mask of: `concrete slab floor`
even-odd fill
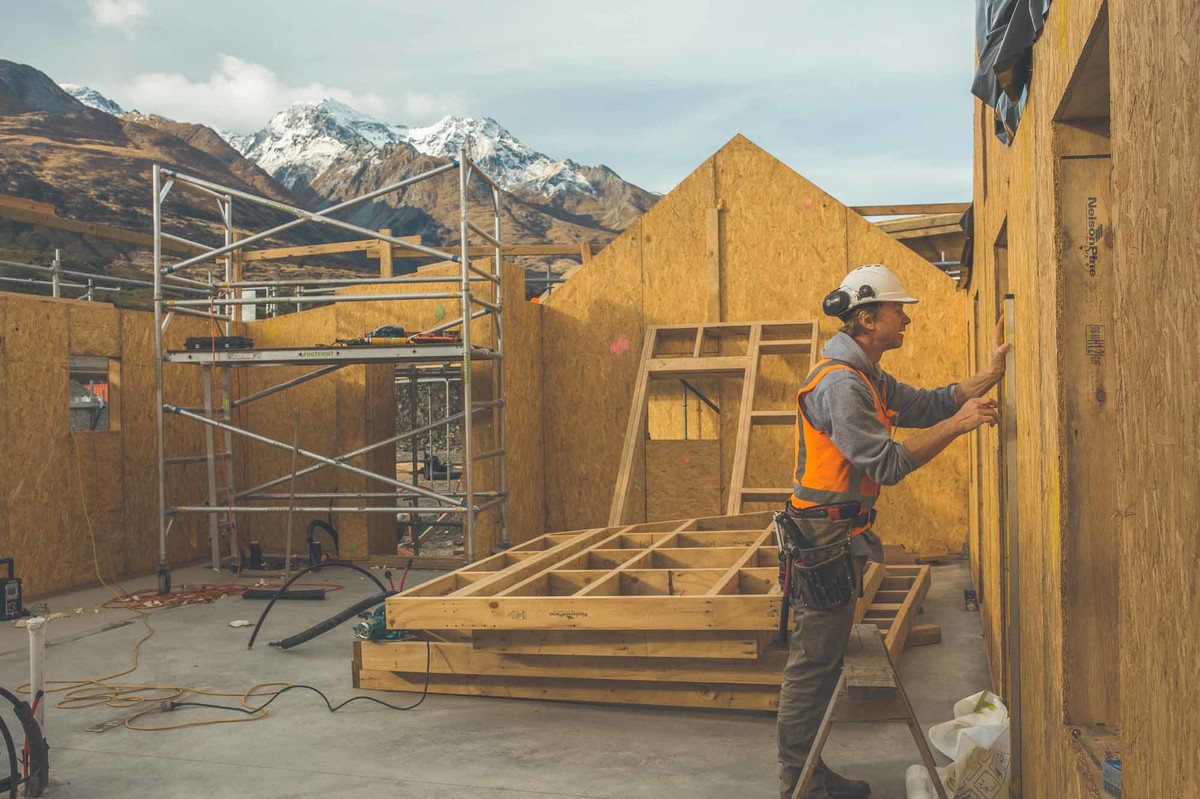
[[[407,799],[570,797],[641,799],[776,796],[774,717],[755,714],[603,706],[432,695],[415,711],[399,712],[360,702],[331,715],[316,694],[293,690],[274,703],[266,720],[161,732],[134,732],[119,725],[100,733],[86,728],[133,712],[101,706],[70,710],[48,707],[47,724],[52,761],[51,799],[189,799],[203,797],[401,797]],[[245,649],[250,630],[230,628],[232,619],[256,619],[265,603],[234,598],[151,613],[157,634],[143,646],[138,670],[116,682],[147,685],[186,685],[239,693],[260,682],[285,681],[315,685],[337,702],[351,696],[349,623],[288,653],[271,648],[265,643],[301,629],[372,593],[372,585],[356,575],[337,569],[319,577],[346,586],[323,602],[281,602],[272,613],[254,650]],[[953,702],[989,685],[978,614],[963,609],[963,589],[970,585],[965,561],[936,567],[921,622],[942,625],[943,643],[907,650],[899,667],[924,728],[949,718]],[[48,599],[50,609],[71,614],[48,625],[47,679],[99,678],[129,668],[132,648],[146,630],[128,611],[91,612],[108,594],[99,587]],[[904,769],[920,760],[904,724],[836,726],[825,751],[828,762],[843,773],[870,780],[875,799],[904,799]],[[0,624],[0,685],[13,688],[28,680],[27,632]],[[216,710],[182,709],[142,719],[146,725],[231,716]],[[213,581],[215,574],[199,567],[177,570],[174,583]],[[416,695],[368,692],[395,704],[411,704]],[[152,587],[153,577],[125,583],[130,589]],[[434,575],[414,572],[409,585]],[[214,698],[213,702],[236,704],[236,698]]]

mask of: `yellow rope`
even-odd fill
[[[66,693],[54,706],[63,709],[74,709],[101,706],[123,709],[142,708],[124,720],[124,727],[138,731],[161,731],[220,724],[256,721],[266,717],[269,710],[248,701],[253,698],[274,696],[292,684],[281,682],[258,683],[243,693],[213,691],[179,685],[129,685],[110,682],[138,670],[141,646],[157,633],[146,611],[135,607],[127,608],[138,614],[147,632],[133,647],[132,664],[128,669],[96,679],[50,680],[45,684],[61,686],[46,689],[45,694]],[[137,725],[132,722],[146,715],[160,711],[162,703],[179,701],[187,696],[228,697],[239,698],[241,706],[251,712],[233,718],[213,719],[158,726]],[[85,497],[81,457],[74,436],[69,434],[74,453],[81,505],[90,541],[95,572],[99,582],[117,598],[122,598],[103,578],[99,564],[96,540]],[[28,683],[19,688],[18,692],[27,693],[30,687]]]

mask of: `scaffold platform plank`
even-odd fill
[[[275,348],[207,351],[201,350],[175,350],[164,353],[164,359],[171,363],[231,366],[262,366],[301,365],[315,363],[360,364],[396,362],[425,363],[462,362],[465,348],[460,344],[431,344],[415,346],[378,346]],[[491,360],[497,355],[489,348],[471,347],[472,360]]]

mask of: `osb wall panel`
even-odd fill
[[[630,399],[643,348],[641,234],[644,217],[596,255],[585,269],[555,291],[543,305],[545,494],[548,530],[571,529],[606,525],[627,423]],[[645,516],[642,486],[644,447],[639,448],[628,512],[633,519]]]
[[[1121,412],[1118,423],[1125,460],[1120,490],[1121,580],[1121,722],[1124,730],[1125,790],[1130,798],[1200,795],[1200,729],[1194,711],[1200,704],[1196,665],[1200,660],[1200,631],[1194,621],[1200,614],[1200,544],[1194,530],[1200,502],[1200,420],[1192,371],[1181,365],[1200,363],[1200,342],[1194,315],[1200,299],[1194,279],[1173,280],[1171,276],[1195,275],[1200,236],[1193,221],[1200,215],[1194,177],[1200,174],[1200,109],[1196,99],[1194,56],[1200,49],[1200,18],[1189,0],[1161,0],[1140,4],[1111,4],[1114,156],[1117,214],[1116,318],[1123,320],[1170,320],[1149,332],[1143,324],[1117,326],[1115,359],[1126,366],[1120,386]]]
[[[923,297],[924,324],[918,323],[903,351],[890,354],[883,365],[903,380],[920,385],[943,385],[965,375],[961,298],[948,278],[740,135],[695,171],[545,303],[547,515],[552,530],[604,523],[611,500],[645,326],[703,322],[707,304],[706,213],[719,206],[722,321],[754,321],[820,317],[820,300],[854,265],[882,259]],[[965,455],[953,452],[926,468],[924,493],[902,487],[889,491],[880,507],[887,514],[889,539],[921,551],[959,550],[965,538]],[[756,429],[749,485],[772,487],[790,484],[794,447],[787,431]],[[764,360],[756,408],[791,407],[804,366]],[[721,408],[720,453],[722,500],[730,477],[741,390],[736,381],[723,381],[713,397]],[[682,402],[668,402],[669,393],[657,395],[651,431],[659,436],[682,427]],[[628,518],[644,519],[645,491],[654,489],[639,450]],[[822,323],[823,339],[838,326],[831,319]]]
[[[0,551],[15,558],[28,595],[33,597],[96,582],[95,565],[108,581],[152,572],[158,555],[157,486],[154,445],[154,411],[153,320],[149,313],[118,310],[107,305],[5,294],[0,300],[4,320],[3,375],[9,390],[0,419],[11,467],[0,474]],[[120,377],[120,403],[113,406],[114,430],[69,433],[68,358],[72,353],[112,357],[113,378]],[[180,519],[173,531],[168,556],[176,563],[195,560],[208,544],[198,533],[199,519]],[[175,323],[169,339],[173,341],[202,329],[189,321]],[[194,403],[199,395],[186,383],[179,394],[184,403]],[[98,565],[93,563],[88,521],[96,538]]]
[[[1195,460],[1178,456],[1198,448],[1195,391],[1180,377],[1180,364],[1195,362],[1200,351],[1188,325],[1147,326],[1143,320],[1184,319],[1198,298],[1190,283],[1164,291],[1163,277],[1191,269],[1198,243],[1195,228],[1177,221],[1196,216],[1197,200],[1182,176],[1200,173],[1192,72],[1180,58],[1200,45],[1200,27],[1191,4],[1170,0],[1110,6],[1112,188],[1115,218],[1111,331],[1102,356],[1115,371],[1118,389],[1103,400],[1116,405],[1109,437],[1079,441],[1070,414],[1068,381],[1081,352],[1071,329],[1087,312],[1068,303],[1071,241],[1055,235],[1072,224],[1060,200],[1072,193],[1055,164],[1071,134],[1053,121],[1094,26],[1104,24],[1103,4],[1089,0],[1055,0],[1034,55],[1034,80],[1020,129],[1010,149],[995,141],[976,108],[976,266],[971,283],[988,318],[994,313],[998,259],[993,243],[1007,219],[1008,267],[1015,306],[1016,369],[1019,563],[1009,563],[1000,529],[996,440],[982,440],[975,492],[985,501],[979,519],[984,610],[989,651],[1001,693],[1011,689],[1003,631],[1006,623],[1019,623],[1023,796],[1099,797],[1098,774],[1070,737],[1073,720],[1102,717],[1121,730],[1125,797],[1200,796],[1200,732],[1190,712],[1200,701],[1195,675],[1200,637],[1192,620],[1200,606],[1195,587],[1198,551],[1193,528],[1200,482]],[[1081,446],[1117,462],[1116,491],[1089,499],[1076,474]],[[1096,583],[1080,550],[1093,535],[1119,536],[1118,579]],[[1104,613],[1104,600],[1119,597],[1119,620],[1101,637],[1071,631],[1087,613]],[[1005,610],[1013,569],[1019,569],[1018,617],[1008,620]],[[1080,522],[1083,501],[1104,503],[1104,519]],[[1097,690],[1096,673],[1109,673],[1107,690]],[[976,338],[990,335],[990,325],[981,325]]]

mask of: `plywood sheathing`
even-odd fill
[[[887,262],[921,301],[904,349],[887,355],[883,365],[899,378],[917,385],[940,386],[963,376],[967,368],[962,299],[947,276],[740,135],[702,165],[543,303],[547,529],[568,529],[603,523],[610,503],[644,331],[647,325],[701,323],[708,315],[707,217],[718,207],[721,313],[724,322],[817,317],[823,296],[854,266],[873,261]],[[880,528],[889,540],[919,552],[957,550],[966,538],[965,443],[957,443],[940,459],[883,495]],[[785,484],[793,462],[792,442],[786,427],[764,433],[753,456],[752,485]],[[726,502],[741,393],[739,386],[720,386],[714,397],[721,409],[721,507]],[[785,407],[799,379],[782,365],[765,364],[760,396],[772,407]],[[635,469],[628,518],[645,518],[645,459],[642,451]],[[653,410],[653,429],[682,429],[682,419]],[[822,341],[837,329],[834,320],[822,323]],[[673,412],[682,417],[681,400]]]
[[[1200,233],[1191,221],[1200,216],[1195,176],[1200,175],[1200,111],[1195,89],[1195,54],[1200,51],[1200,18],[1189,0],[1160,0],[1137,5],[1111,3],[1114,193],[1116,216],[1116,266],[1114,359],[1125,367],[1119,382],[1120,413],[1117,423],[1124,461],[1118,493],[1121,564],[1121,721],[1124,731],[1125,775],[1131,798],[1200,795],[1200,728],[1192,711],[1200,705],[1200,681],[1195,678],[1200,658],[1200,589],[1200,538],[1194,533],[1200,500],[1200,420],[1194,376],[1200,356],[1196,317],[1200,294],[1195,280]]]
[[[991,134],[991,111],[975,106],[975,259],[966,319],[985,341],[994,318],[997,260],[993,245],[1007,219],[1008,269],[1015,301],[1019,563],[1005,563],[1000,526],[995,434],[985,433],[973,448],[971,536],[989,654],[999,692],[1009,689],[1004,638],[1007,574],[1018,565],[1023,796],[1099,797],[1099,775],[1069,736],[1073,720],[1104,713],[1121,731],[1124,797],[1200,796],[1200,733],[1191,710],[1200,705],[1197,569],[1200,553],[1194,531],[1200,483],[1194,452],[1200,448],[1193,374],[1200,350],[1194,331],[1194,261],[1200,245],[1192,220],[1200,209],[1188,176],[1200,174],[1200,117],[1188,55],[1200,49],[1200,25],[1191,2],[1160,0],[1133,6],[1085,0],[1055,0],[1033,54],[1035,67],[1027,105],[1012,147],[1003,147]],[[1106,24],[1110,50],[1113,226],[1111,309],[1103,359],[1117,374],[1104,402],[1116,406],[1107,436],[1080,437],[1070,420],[1067,371],[1080,355],[1073,326],[1082,322],[1080,309],[1065,302],[1068,241],[1055,237],[1068,223],[1058,199],[1069,192],[1057,162],[1089,127],[1056,126],[1053,119],[1081,67],[1090,36]],[[1093,500],[1100,507],[1082,508],[1077,474],[1082,457],[1116,464],[1115,489]],[[1103,579],[1081,550],[1091,540],[1101,547],[1118,544],[1103,557],[1116,567],[1116,579]],[[1111,618],[1102,640],[1087,630],[1088,615]],[[1105,672],[1109,687],[1102,693],[1080,683]],[[975,291],[980,294],[978,322],[972,310]],[[1092,514],[1084,530],[1080,512]]]
[[[0,295],[3,335],[0,362],[6,394],[0,419],[8,467],[0,472],[0,551],[14,558],[28,596],[33,597],[96,582],[87,522],[95,533],[100,571],[108,581],[153,571],[158,555],[157,480],[155,465],[153,319],[150,313],[121,310],[102,304],[7,294]],[[114,358],[112,377],[120,376],[119,403],[113,402],[113,430],[70,433],[68,403],[68,356],[91,355]],[[208,545],[200,519],[186,518],[176,524],[169,542],[169,555],[175,563],[196,560]],[[207,325],[201,320],[180,319],[169,330],[169,339],[178,345],[184,336],[201,334]],[[182,403],[198,404],[201,384],[184,380],[174,396]],[[172,487],[188,499],[192,466],[170,475]]]

